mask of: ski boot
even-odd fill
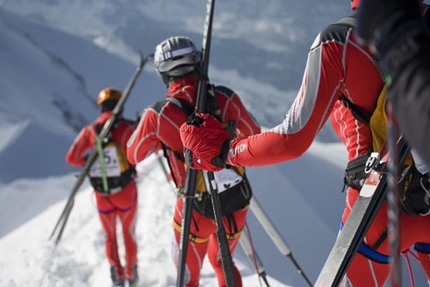
[[[138,282],[138,278],[137,265],[134,265],[133,268],[133,274],[132,278],[127,278],[125,287],[137,287]]]
[[[112,282],[113,282],[112,287],[125,287],[125,283],[124,277],[121,272],[123,271],[121,270],[120,272],[115,265],[110,267],[112,268],[110,269]]]

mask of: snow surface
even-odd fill
[[[162,39],[172,35],[188,35],[200,41],[205,9],[204,1],[74,0],[0,0],[0,206],[0,287],[15,287],[110,286],[109,267],[105,256],[102,230],[96,211],[93,194],[87,180],[76,196],[74,207],[59,245],[55,247],[49,236],[66,203],[80,170],[67,165],[64,160],[65,153],[82,125],[91,122],[99,113],[95,101],[98,91],[108,86],[124,89],[138,64],[138,51],[148,55]],[[261,123],[268,126],[281,121],[299,86],[308,48],[316,34],[325,25],[342,17],[349,11],[348,4],[330,0],[318,1],[252,1],[239,0],[232,2],[220,2],[215,15],[213,53],[209,74],[214,82],[230,86],[241,95],[246,105]],[[256,198],[287,244],[306,275],[314,282],[335,240],[344,204],[344,196],[341,192],[346,156],[344,148],[329,132],[315,142],[307,153],[297,160],[267,167],[249,168],[248,173]],[[137,228],[140,286],[175,286],[176,272],[170,256],[173,205],[175,198],[173,185],[166,179],[156,154],[139,164],[139,204]],[[279,251],[251,211],[247,220],[253,246],[264,266],[270,286],[308,286],[290,260]],[[165,94],[165,89],[150,62],[139,78],[125,106],[125,115],[131,119],[145,107]],[[245,287],[265,286],[240,246],[233,257],[243,276]],[[201,281],[202,286],[217,286],[209,264],[205,261]],[[419,266],[413,262],[416,286],[425,286],[426,280]],[[406,287],[409,281],[405,274]]]

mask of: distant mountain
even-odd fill
[[[64,157],[66,152],[80,128],[94,120],[100,113],[95,101],[99,91],[109,85],[124,90],[136,68],[138,61],[134,64],[107,52],[99,47],[95,46],[86,39],[59,31],[46,26],[33,23],[0,9],[0,61],[1,65],[0,78],[0,124],[5,143],[0,140],[0,180],[8,182],[19,177],[37,177],[63,174],[72,168],[65,163]],[[135,118],[137,113],[164,93],[163,86],[155,73],[149,73],[145,69],[132,91],[125,108],[125,117]],[[21,158],[33,160],[25,165]],[[46,166],[42,169],[37,167],[42,163]],[[58,149],[52,150],[51,144],[55,145]]]
[[[278,0],[260,0],[254,1],[239,0],[235,1],[216,1],[213,37],[210,60],[212,65],[209,74],[214,82],[224,81],[225,73],[235,73],[239,79],[230,86],[242,93],[251,110],[263,125],[272,126],[280,122],[295,97],[295,92],[300,86],[308,50],[318,32],[330,23],[351,13],[349,1],[311,0],[292,1]],[[125,59],[132,63],[136,61],[138,51],[148,53],[154,50],[156,44],[173,35],[189,35],[197,44],[201,43],[204,19],[206,11],[206,2],[189,0],[181,1],[162,0],[152,1],[131,0],[121,1],[88,0],[82,1],[20,0],[0,2],[0,7],[23,16],[30,21],[53,27],[84,38]],[[266,89],[267,84],[276,88],[275,92]],[[264,114],[260,109],[265,105]]]

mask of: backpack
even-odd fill
[[[98,155],[95,159],[89,170],[88,175],[91,184],[96,191],[103,194],[113,194],[119,192],[128,185],[135,175],[135,169],[129,164],[123,147],[118,143],[114,141],[108,136],[106,140],[100,145],[99,155],[103,155],[103,159],[102,161]],[[102,127],[94,123],[94,127],[97,135],[99,134]],[[114,124],[114,128],[121,122],[119,122]]]
[[[369,127],[372,137],[372,148],[368,153],[349,162],[345,171],[344,184],[349,187],[361,189],[368,175],[365,169],[366,164],[370,156],[371,152],[381,152],[388,135],[388,121],[386,111],[386,94],[389,84],[386,83],[380,92],[374,110],[370,114],[351,102],[340,92],[339,99],[343,102],[344,106],[350,109],[352,114],[355,118]],[[411,216],[430,214],[430,180],[428,176],[422,174],[416,169],[413,158],[411,153],[409,153],[402,167],[399,183],[400,197],[400,202],[402,207],[402,211]],[[340,20],[336,25],[341,25],[350,27],[354,27],[355,23],[354,17],[350,16]],[[374,61],[377,65],[377,60]]]
[[[252,190],[246,176],[244,167],[226,166],[228,167],[218,172],[214,172],[214,177],[217,184],[217,189],[221,210],[222,216],[227,216],[238,210],[242,209],[248,205],[252,196]],[[208,179],[206,171],[197,170],[196,179],[196,198],[193,202],[193,209],[208,218],[215,219],[213,210]],[[226,87],[209,85],[205,106],[205,111],[213,116],[217,119],[222,122],[222,115],[215,94],[216,89],[228,95],[233,95],[233,91]],[[169,97],[163,100],[174,104],[188,116],[194,114],[195,108],[185,101],[177,98]],[[168,149],[181,161],[186,165],[184,156],[175,152],[163,143],[162,144],[165,158],[169,161],[167,154]],[[227,128],[225,123],[223,127]]]

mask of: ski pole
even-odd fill
[[[248,236],[248,231],[244,230],[241,235],[239,242],[241,244],[242,248],[255,268],[256,268],[259,275],[263,279],[266,284],[267,287],[270,287],[269,283],[268,283],[266,274],[265,269],[257,253],[253,250],[252,245]],[[163,172],[165,175],[168,182],[170,182],[170,179],[168,175],[168,172],[165,166],[161,157],[157,157],[158,161],[161,167]]]
[[[312,287],[313,285],[295,259],[290,249],[285,241],[264,211],[256,199],[254,194],[250,202],[250,207],[254,214],[257,218],[264,229],[282,254],[289,258],[297,269],[298,273],[302,275],[307,284]]]
[[[208,179],[210,187],[212,204],[213,209],[215,218],[217,225],[217,235],[218,243],[221,255],[224,273],[226,278],[226,282],[228,287],[233,287],[237,286],[234,271],[232,256],[230,251],[230,247],[228,243],[226,232],[223,224],[221,211],[221,207],[219,201],[218,189],[217,184],[215,180],[213,172],[207,172]],[[227,130],[233,138],[236,129],[237,122],[233,120],[228,120]],[[222,157],[226,159],[228,150],[227,149]]]
[[[248,230],[246,228],[242,233],[240,237],[239,241],[245,253],[248,257],[251,262],[256,269],[258,274],[263,280],[265,283],[267,287],[270,287],[269,283],[268,283],[266,274],[265,269],[258,255],[254,249],[253,250],[252,245],[248,234]]]

